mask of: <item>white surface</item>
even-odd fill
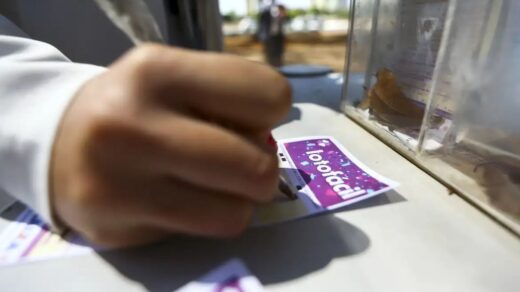
[[[312,135],[332,135],[358,158],[379,173],[401,183],[397,190],[338,211],[335,215],[323,216],[267,228],[251,230],[238,239],[226,241],[174,238],[168,242],[133,250],[119,251],[21,266],[0,270],[0,291],[171,291],[197,278],[232,257],[240,257],[269,291],[366,291],[518,291],[520,284],[520,241],[457,196],[450,196],[444,187],[359,127],[343,115],[330,108],[339,108],[339,80],[335,78],[294,79],[296,101],[306,102],[296,104],[288,121],[274,132],[276,139]]]

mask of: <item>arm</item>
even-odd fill
[[[130,51],[105,70],[95,67],[71,63],[53,48],[44,44],[11,36],[3,36],[0,41],[3,58],[0,64],[0,187],[32,206],[48,220],[52,217],[97,244],[116,247],[141,244],[160,239],[175,233],[217,237],[235,236],[247,228],[255,204],[272,200],[278,180],[278,164],[275,149],[267,143],[269,132],[289,111],[291,93],[289,84],[280,74],[268,67],[228,55],[181,50],[165,46],[146,44]]]
[[[53,142],[61,118],[70,101],[76,92],[87,80],[104,71],[103,68],[87,65],[72,63],[56,49],[50,45],[27,38],[19,29],[0,16],[0,189],[36,210],[47,222],[52,222],[49,200],[49,181],[48,172]]]

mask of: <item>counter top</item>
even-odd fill
[[[21,265],[0,269],[0,291],[171,291],[199,277],[232,257],[240,257],[269,291],[473,291],[517,291],[520,286],[520,240],[481,212],[457,196],[452,194],[442,185],[338,111],[342,78],[337,73],[323,77],[292,79],[295,102],[288,119],[273,132],[277,139],[314,135],[329,135],[334,137],[359,159],[375,171],[402,184],[395,190],[339,210],[331,214],[268,227],[249,230],[240,238],[224,241],[187,238],[176,238],[154,245],[135,249],[95,253],[88,255]],[[5,227],[7,220],[0,217],[0,229]]]

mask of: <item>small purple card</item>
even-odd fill
[[[243,262],[240,259],[236,258],[229,261],[203,276],[199,279],[189,283],[175,291],[179,292],[261,292],[265,291],[262,285],[256,277],[252,275]]]
[[[282,160],[288,160],[289,164],[293,170],[293,184],[300,190],[312,199],[314,203],[326,209],[335,209],[385,192],[397,186],[398,184],[374,172],[355,158],[332,137],[307,137],[303,138],[278,141],[281,149],[280,155]]]

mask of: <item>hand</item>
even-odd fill
[[[278,168],[275,150],[266,143],[271,128],[287,114],[290,103],[290,88],[286,80],[269,67],[226,55],[193,52],[156,45],[145,45],[132,51],[113,64],[108,71],[87,82],[77,94],[64,116],[55,142],[51,167],[51,201],[56,219],[75,230],[94,243],[110,247],[130,246],[155,241],[176,232],[199,236],[222,237],[236,236],[247,227],[254,204],[271,201],[277,183]]]

